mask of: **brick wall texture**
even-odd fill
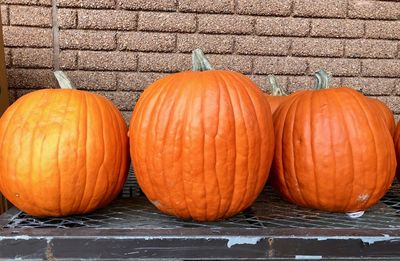
[[[269,88],[267,74],[277,74],[280,83],[292,91],[313,86],[312,74],[320,68],[326,69],[334,76],[333,85],[348,85],[387,103],[396,115],[400,114],[400,1],[350,0],[153,0],[0,0],[8,74],[11,91],[11,101],[30,91],[40,88],[57,88],[52,71],[60,68],[66,71],[78,88],[92,91],[110,98],[128,118],[141,91],[153,81],[169,73],[191,69],[190,52],[196,47],[202,48],[215,68],[236,70],[249,76],[266,92]]]

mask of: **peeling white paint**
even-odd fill
[[[322,237],[312,237],[308,238],[308,239],[320,241],[331,240],[360,240],[365,244],[373,244],[377,242],[386,241],[400,241],[400,239],[397,237],[392,237],[386,234],[383,234],[383,236],[361,236],[357,237],[353,236],[345,237],[347,236],[342,236]]]
[[[137,254],[141,252],[138,251],[132,251],[134,252],[129,252],[123,254],[126,255]]]
[[[387,241],[390,237],[389,235],[384,234],[384,236],[382,237],[365,237],[361,238],[361,239],[364,244],[368,244],[371,245],[377,242]]]
[[[295,258],[297,260],[318,260],[322,259],[322,256],[312,255],[296,255]]]
[[[34,237],[26,235],[22,235],[20,236],[15,236],[9,237],[10,239],[19,240],[29,240],[33,238],[37,238],[39,237]]]
[[[234,236],[230,237],[225,237],[223,238],[228,240],[227,245],[228,248],[230,248],[235,245],[249,244],[254,245],[258,243],[259,241],[263,239],[263,237],[259,237],[241,236]]]
[[[184,237],[176,236],[95,236],[92,240],[107,239],[122,240],[131,239],[154,240],[182,239],[189,240],[197,239],[212,240],[227,240],[227,246],[230,248],[235,245],[250,244],[257,244],[261,240],[269,237],[257,236],[209,236],[211,237],[195,236]],[[289,238],[298,238],[304,240],[315,240],[319,241],[332,240],[361,240],[365,244],[373,244],[377,242],[386,241],[400,241],[400,236],[391,236],[387,234],[381,234],[374,236],[312,236],[306,237],[296,236],[292,236]],[[68,236],[37,236],[20,235],[16,236],[6,236],[0,237],[0,241],[8,239],[19,240],[44,239],[49,243],[55,238],[62,238],[60,239],[71,238]],[[73,236],[73,238],[87,238],[87,236]],[[285,236],[276,236],[273,238],[288,238]]]
[[[362,216],[364,216],[362,215],[366,212],[362,211],[357,211],[359,212],[350,212],[345,214],[350,218],[355,219],[353,218],[358,218]]]

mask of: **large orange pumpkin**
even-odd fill
[[[83,91],[62,89],[43,89],[23,96],[10,106],[0,119],[0,190],[12,204],[31,215],[38,216],[62,216],[87,213],[110,203],[118,194],[123,186],[126,177],[129,160],[129,152],[126,125],[121,114],[111,102],[100,96]],[[72,87],[66,82],[61,80],[62,75],[58,74],[62,87]]]
[[[205,220],[214,220],[226,218],[236,214],[250,206],[263,188],[268,176],[273,154],[274,144],[272,118],[269,106],[261,91],[250,79],[239,73],[231,71],[213,70],[200,50],[194,50],[194,70],[170,75],[157,81],[148,87],[141,96],[134,110],[130,125],[130,141],[131,155],[138,183],[150,201],[163,212],[186,219]]]
[[[400,160],[400,122],[398,122],[396,128],[395,127],[394,138],[394,142],[396,154],[397,162],[399,162]],[[397,172],[397,177],[399,181],[400,179],[400,166],[398,163],[396,174]]]
[[[290,201],[302,206],[334,212],[353,212],[365,210],[374,204],[383,196],[390,186],[395,175],[396,161],[392,137],[382,118],[370,104],[370,99],[352,89],[344,87],[331,89],[325,89],[327,85],[326,73],[319,72],[319,76],[323,78],[323,89],[301,91],[293,94],[289,100],[281,104],[274,116],[276,147],[273,166],[273,183],[284,197]]]
[[[270,105],[271,111],[273,115],[281,103],[285,101],[288,97],[287,93],[278,83],[275,76],[273,75],[269,75],[269,81],[272,87],[272,91],[271,91],[270,95],[265,95]]]
[[[394,116],[392,112],[387,106],[385,103],[379,100],[374,98],[370,98],[370,103],[376,110],[381,116],[385,122],[389,130],[392,135],[393,136],[396,128]]]

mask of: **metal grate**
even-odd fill
[[[120,196],[121,197],[126,198],[135,197],[143,195],[139,186],[136,180],[132,167],[129,170],[125,184]]]
[[[347,228],[390,229],[395,228],[400,229],[400,183],[395,183],[391,189],[379,203],[365,213],[362,217],[353,219],[344,214],[338,214],[312,210],[296,206],[281,199],[270,187],[266,188],[252,207],[230,219],[217,222],[200,222],[185,221],[160,213],[155,207],[150,204],[141,192],[131,172],[120,198],[116,200],[108,207],[87,215],[62,218],[34,218],[22,212],[16,214],[5,227],[10,228],[68,228],[77,227],[100,228],[137,228],[162,229],[206,227],[212,229],[233,227],[260,228],[272,227],[295,228]]]

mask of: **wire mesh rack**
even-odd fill
[[[325,212],[299,207],[283,200],[279,196],[271,187],[267,186],[252,207],[229,219],[216,222],[198,222],[186,221],[162,214],[149,202],[141,192],[131,170],[120,197],[108,207],[87,215],[58,218],[36,218],[28,215],[23,212],[19,212],[3,227],[8,228],[70,228],[75,227],[102,228],[152,228],[167,229],[185,227],[197,227],[220,228],[235,227],[258,228],[278,227],[287,228],[350,228],[369,229],[400,228],[400,184],[395,183],[390,190],[381,201],[358,218],[351,218],[345,214]]]
[[[395,183],[381,201],[358,218],[352,218],[345,214],[330,213],[299,207],[281,199],[271,187],[267,186],[252,207],[229,219],[216,222],[198,222],[181,220],[161,213],[142,194],[131,170],[121,195],[109,206],[87,215],[80,215],[61,218],[35,218],[15,209],[8,211],[0,226],[0,250],[2,242],[2,232],[6,239],[19,238],[22,233],[30,239],[46,239],[43,246],[48,250],[48,246],[54,246],[58,241],[53,238],[55,235],[69,241],[59,243],[60,247],[57,254],[64,253],[66,258],[74,258],[71,254],[72,248],[64,247],[71,243],[77,250],[83,244],[88,244],[94,235],[97,243],[99,236],[105,240],[116,240],[121,245],[122,235],[127,236],[123,242],[128,242],[146,245],[139,248],[158,253],[152,258],[178,257],[165,250],[184,248],[182,259],[200,257],[204,258],[206,248],[216,248],[219,255],[208,257],[212,259],[237,258],[279,257],[292,258],[301,258],[311,253],[313,258],[327,255],[336,258],[356,257],[361,255],[374,257],[400,258],[400,183]],[[287,251],[279,253],[279,240],[289,240],[280,247],[285,250],[287,245],[294,244],[301,249],[309,247],[309,251],[297,256]],[[140,258],[148,257],[147,252],[129,253],[115,249],[119,254],[112,259],[129,257]],[[242,240],[247,247],[245,252],[235,253],[241,247],[231,247]],[[343,253],[330,252],[335,243],[343,249]],[[333,240],[330,245],[324,246],[326,240]],[[113,245],[110,241],[110,245],[102,246],[105,250]],[[102,257],[107,257],[110,251],[102,253]],[[198,244],[201,240],[205,241],[204,246]],[[365,242],[372,243],[367,249]],[[99,248],[92,251],[95,256]],[[79,243],[83,238],[88,241]],[[193,243],[199,246],[193,249]],[[126,249],[131,249],[131,245],[127,245]],[[382,246],[376,251],[376,245]],[[81,258],[77,252],[75,258]],[[354,243],[347,240],[354,238]],[[151,241],[155,244],[148,247]],[[11,253],[8,257],[16,257]],[[166,241],[168,246],[162,246]],[[308,245],[315,244],[313,248]]]

